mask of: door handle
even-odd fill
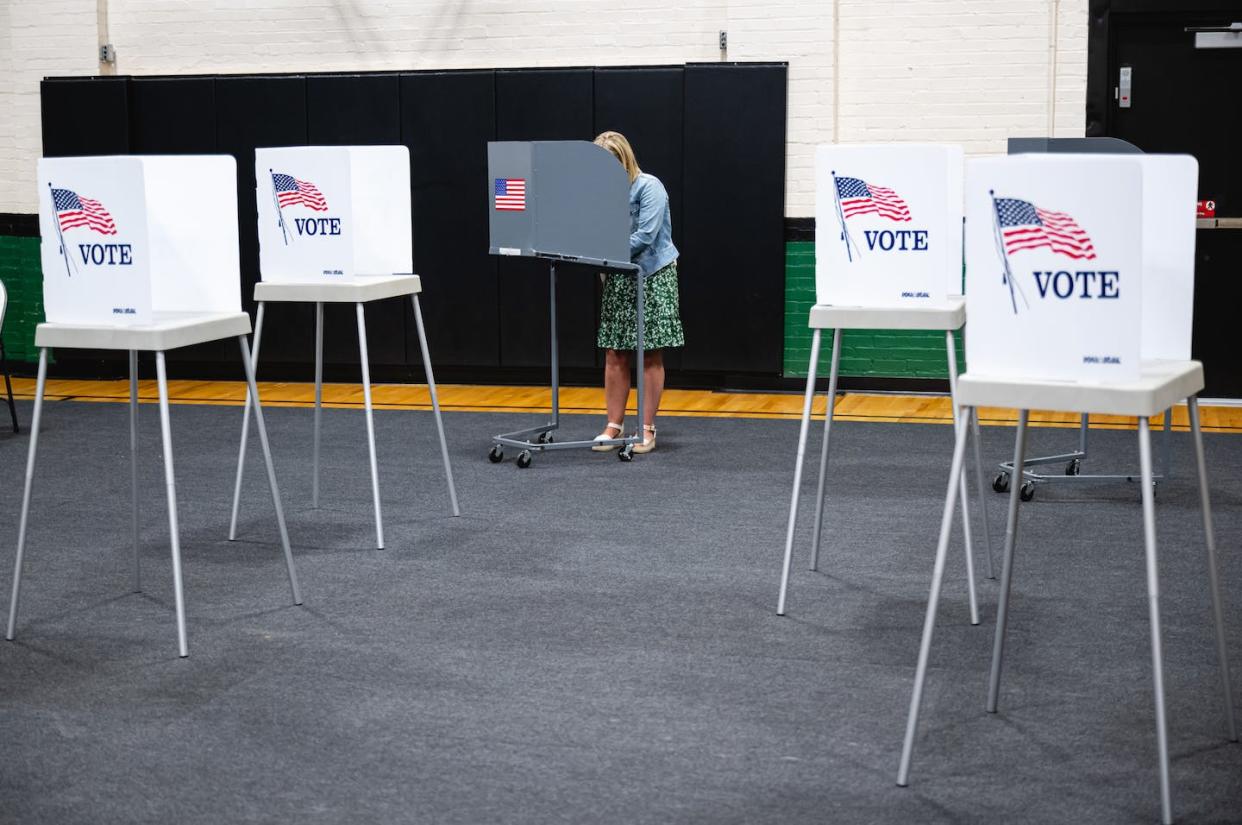
[[[1242,229],[1242,217],[1215,217],[1211,218],[1196,218],[1196,229]]]

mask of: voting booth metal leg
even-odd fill
[[[971,433],[974,455],[979,504],[984,531],[985,542],[987,579],[995,580],[993,556],[990,529],[990,521],[987,516],[986,509],[986,483],[983,471],[983,464],[981,452],[981,437],[979,420],[977,408],[972,408],[970,417]]]
[[[1238,738],[1234,712],[1230,671],[1226,647],[1223,609],[1220,592],[1215,541],[1197,398],[1187,398],[1190,421],[1193,433],[1194,446],[1204,528],[1211,596],[1217,646],[1217,651],[1225,708],[1225,714],[1228,739],[1237,742]]]
[[[140,543],[137,443],[138,417],[138,358],[137,351],[132,350],[128,352],[130,396],[129,409],[131,460],[131,512],[133,551],[133,592],[141,592]]]
[[[999,596],[986,710],[990,713],[996,713],[998,707],[999,687],[1012,577],[1012,567],[1018,527],[1020,492],[1018,485],[1012,485],[1010,491]],[[1029,410],[1020,410],[1015,438],[1013,466],[1021,466],[1025,455]]]
[[[1166,708],[1163,673],[1163,662],[1159,602],[1158,560],[1155,524],[1153,477],[1149,418],[1140,416],[1138,429],[1145,552],[1148,593],[1157,741],[1159,756],[1159,779],[1161,796],[1162,822],[1167,825],[1173,822],[1171,801]]]
[[[971,625],[978,625],[979,621],[971,524],[968,501],[968,487],[964,469],[960,477],[961,513],[967,576],[969,610]],[[952,330],[946,330],[946,346],[950,391],[951,409],[955,433],[961,432],[963,438],[969,438],[969,429],[966,425],[969,415],[964,419],[958,408],[956,398],[957,372],[955,338]],[[980,500],[981,514],[985,522],[985,536],[986,534],[986,513]],[[990,557],[990,546],[985,549]]]
[[[247,450],[250,416],[251,392],[248,384],[243,411],[243,419],[230,524],[228,539],[232,541],[236,540],[241,490],[244,475],[245,459]],[[265,311],[265,302],[258,302],[254,332],[252,362],[254,369],[257,369]]]
[[[490,458],[493,462],[503,461],[503,448],[507,446],[519,449],[518,467],[529,467],[532,452],[593,447],[603,445],[621,446],[620,458],[627,461],[632,458],[632,446],[641,442],[644,436],[642,424],[644,397],[644,320],[645,288],[644,277],[635,269],[633,274],[636,278],[636,337],[637,401],[640,424],[635,435],[626,437],[623,433],[614,439],[554,442],[550,435],[559,428],[559,347],[557,327],[556,286],[556,264],[551,262],[549,271],[551,364],[552,418],[547,424],[493,436]]]
[[[14,565],[14,571],[6,636],[7,640],[14,640],[17,613],[18,609],[25,542],[27,531],[29,509],[37,450],[46,378],[47,362],[47,348],[40,348],[35,395],[32,417],[24,487]]]
[[[822,441],[816,499],[816,505],[812,543],[810,570],[817,571],[823,520],[826,481],[831,427],[833,419],[839,369],[839,358],[843,333],[842,329],[835,329],[833,335],[830,374],[827,396],[824,428]]]
[[[425,373],[427,379],[440,445],[452,510],[454,517],[460,516],[460,512],[442,418],[425,329],[418,294],[411,295]]]
[[[376,524],[377,548],[383,550],[384,542],[381,507],[373,418],[373,413],[366,331],[363,303],[359,302],[356,305],[356,312],[363,386],[371,479],[372,483],[374,510]]]
[[[238,336],[238,340],[247,382],[250,393],[250,403],[253,409],[275,511],[294,604],[301,605],[302,599],[293,560],[282,503],[275,473],[273,461],[259,397],[251,353],[244,335]]]
[[[176,494],[174,464],[172,446],[165,358],[164,351],[156,351],[157,378],[159,393],[159,410],[164,458],[164,471],[169,520],[171,553],[174,584],[174,599],[179,657],[184,658],[188,656],[185,610]]]
[[[313,435],[312,464],[312,508],[319,508],[319,475],[322,397],[323,347],[323,302],[315,302],[315,345]]]
[[[965,423],[971,412],[971,408],[963,406],[959,421],[955,425],[955,443],[933,570],[932,579],[917,664],[897,780],[898,786],[908,786],[909,772],[934,628],[945,568],[955,506],[955,498],[963,488],[961,482],[967,436]]]
[[[799,502],[806,445],[814,396],[814,390],[821,343],[822,330],[817,328],[813,332],[802,418],[800,424],[798,445],[796,455],[794,480],[791,498],[777,610],[777,615],[785,615],[787,593],[792,557],[792,552]],[[832,399],[830,395],[828,413],[830,416]]]

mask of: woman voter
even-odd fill
[[[617,131],[604,131],[593,142],[611,152],[623,166],[631,182],[629,197],[631,222],[630,261],[639,267],[639,277],[645,278],[644,324],[644,380],[643,441],[632,448],[634,453],[648,453],[656,448],[655,419],[665,384],[664,348],[684,346],[684,331],[680,320],[677,265],[678,252],[672,241],[671,218],[667,192],[658,178],[641,171],[629,141]],[[604,377],[607,425],[594,440],[604,441],[621,437],[631,382],[631,369],[637,344],[636,281],[633,273],[605,275],[597,345],[606,350]],[[599,444],[592,448],[597,451],[613,450],[617,445]]]

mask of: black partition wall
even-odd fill
[[[423,307],[433,358],[443,381],[520,382],[545,380],[548,352],[548,271],[544,263],[497,259],[487,254],[488,188],[485,147],[488,140],[588,139],[608,128],[628,135],[643,169],[661,178],[669,192],[679,259],[687,347],[669,355],[670,383],[712,387],[773,382],[781,375],[784,291],[783,231],[787,72],[784,63],[672,66],[244,76],[49,78],[41,84],[45,156],[136,153],[227,153],[237,158],[243,301],[248,310],[258,271],[253,149],[267,145],[404,144],[410,149],[415,271],[424,279]],[[594,346],[599,287],[597,271],[561,264],[558,294],[561,359],[566,381],[599,381],[600,354]],[[409,304],[389,300],[366,309],[373,372],[377,380],[421,380],[422,370],[413,316]],[[269,305],[260,356],[264,378],[308,378],[313,356],[313,312],[310,306]],[[356,379],[358,351],[353,308],[328,307],[325,328],[325,358],[329,378]],[[236,376],[236,352],[222,343],[170,353],[171,370],[184,377]],[[102,353],[82,358],[68,352],[60,367],[81,374],[120,374],[124,358]]]

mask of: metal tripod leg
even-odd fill
[[[897,780],[897,784],[902,787],[907,786],[914,742],[917,726],[939,599],[941,591],[955,506],[955,498],[961,489],[961,483],[967,434],[965,426],[955,425],[955,444],[939,535],[927,608],[918,658]],[[970,408],[962,408],[963,420],[970,414]]]
[[[1167,726],[1159,604],[1158,562],[1155,523],[1153,477],[1149,418],[1139,417],[1139,442],[1144,538],[1148,592],[1157,741],[1159,758],[1159,779],[1161,798],[1162,822],[1166,825],[1173,823],[1170,787]]]
[[[1188,400],[1188,409],[1193,436],[1206,544],[1209,578],[1217,646],[1217,651],[1225,709],[1226,724],[1228,737],[1231,741],[1239,741],[1234,713],[1230,672],[1226,646],[1222,603],[1220,593],[1217,558],[1211,508],[1197,398],[1191,396]]]
[[[968,487],[964,468],[960,480],[961,513],[966,564],[970,621],[972,625],[978,625],[979,621],[971,524],[968,499]],[[965,425],[966,421],[959,421],[960,416],[956,400],[957,371],[955,337],[952,330],[946,330],[946,345],[951,401],[951,408],[955,431],[960,427],[962,434],[968,437],[969,430]],[[982,514],[986,522],[986,511]],[[990,556],[990,546],[988,552]]]
[[[315,302],[315,341],[313,433],[312,464],[312,508],[319,508],[319,475],[321,430],[323,363],[323,317],[324,311],[323,302]]]
[[[264,459],[270,490],[277,519],[283,552],[287,567],[294,605],[303,604],[295,569],[285,520],[267,433],[255,378],[253,364],[245,336],[238,337],[244,367]]]
[[[247,387],[243,413],[243,419],[235,481],[235,485],[228,538],[231,542],[236,540],[241,491],[244,474],[245,460],[247,448],[251,408],[251,390]],[[265,310],[265,302],[258,302],[254,331],[252,361],[256,373],[260,349]]]
[[[362,374],[367,432],[377,540],[377,548],[383,549],[384,542],[374,429],[372,400],[366,332],[363,304],[359,301],[356,305],[356,312]]]
[[[33,480],[45,387],[47,364],[47,348],[41,348],[38,366],[34,404],[32,417],[24,486],[14,566],[14,571],[6,636],[9,641],[14,639],[16,620],[19,602],[23,560]]]
[[[819,549],[821,540],[826,488],[826,479],[831,428],[834,416],[835,399],[839,374],[839,359],[843,334],[842,329],[834,329],[833,336],[830,371],[817,487],[810,570],[814,571],[818,570]]]
[[[451,465],[432,367],[426,333],[418,295],[413,293],[411,296],[425,373],[427,379],[439,440],[453,516],[459,516],[460,514]]]
[[[813,333],[803,411],[801,420],[795,465],[795,470],[786,538],[778,602],[777,615],[785,616],[785,607],[792,556],[792,550],[799,502],[805,452],[814,394],[814,387],[821,343],[821,329],[815,329]]]
[[[185,610],[174,468],[165,359],[164,351],[156,351],[157,380],[159,391],[159,409],[164,457],[164,473],[167,500],[174,588],[174,600],[179,657],[186,658],[188,653]]]
[[[133,554],[133,592],[141,592],[140,547],[140,531],[137,452],[138,408],[138,358],[137,351],[129,350],[130,394],[130,433],[131,455],[131,511]]]
[[[992,663],[989,678],[989,688],[986,709],[989,713],[997,713],[1000,677],[1011,587],[1014,551],[1018,526],[1020,495],[1020,483],[1011,484],[1002,567],[1001,586],[998,602],[997,621],[994,638]],[[1014,467],[1021,467],[1025,456],[1029,410],[1019,410],[1014,452]]]

